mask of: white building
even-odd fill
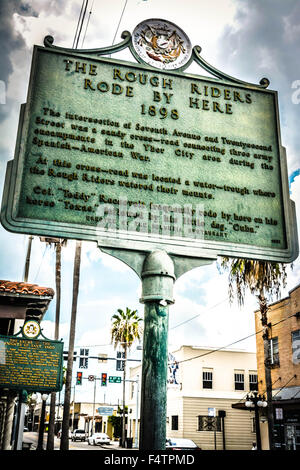
[[[249,391],[257,389],[256,353],[230,349],[216,351],[215,349],[189,346],[183,346],[172,353],[178,363],[169,363],[170,378],[167,395],[167,437],[178,437],[192,439],[202,450],[250,450],[256,439],[253,411],[248,411],[232,408],[232,405],[243,401]],[[135,438],[136,434],[136,409],[137,399],[136,390],[137,386],[136,382],[131,382],[130,395],[127,400],[129,409],[128,435]],[[132,380],[141,379],[141,366],[131,368],[130,376]]]

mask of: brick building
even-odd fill
[[[275,448],[283,450],[300,450],[300,284],[289,292],[288,296],[276,302],[269,305],[268,317],[269,327],[269,352],[268,363],[271,369],[271,373],[273,390],[274,438],[275,444]],[[255,311],[255,318],[257,354],[257,368],[259,388],[260,394],[266,391],[265,381],[264,354],[263,342],[261,330],[260,311]],[[262,437],[266,447],[268,441],[267,433],[262,433]]]

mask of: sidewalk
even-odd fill
[[[36,450],[38,443],[38,432],[27,432],[23,434],[23,444],[25,444],[22,450]],[[106,450],[116,451],[133,450],[139,450],[134,447],[134,441],[133,443],[133,448],[121,447],[118,439],[117,441],[111,440],[111,443],[106,445],[103,444],[101,447]],[[60,444],[61,440],[55,436],[54,439],[54,450],[60,450]],[[47,433],[45,433],[43,439],[43,447],[46,451],[47,443]]]
[[[115,450],[113,451],[122,450],[130,450],[128,451],[134,450],[138,450],[135,446],[134,448],[134,443],[133,441],[132,448],[122,447],[120,446],[119,441],[119,440],[116,441],[111,441],[111,444],[109,445],[102,445],[102,448],[105,448],[107,450]]]
[[[23,450],[36,450],[38,443],[38,432],[27,432],[23,433]],[[54,442],[54,450],[59,450],[60,444],[60,439],[58,439],[55,435]],[[43,437],[43,448],[46,449],[47,443],[47,433],[45,433]]]

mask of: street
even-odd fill
[[[111,445],[100,445],[92,446],[94,445],[89,445],[87,441],[83,442],[79,441],[72,442],[70,438],[69,443],[69,450],[111,450],[115,451],[122,450],[128,450],[119,446],[119,441],[111,441]],[[35,450],[37,446],[38,440],[38,432],[24,432],[23,437],[23,443],[28,444],[32,444],[30,451],[31,450]],[[60,439],[56,437],[54,439],[54,450],[60,450]],[[44,449],[46,449],[47,441],[47,433],[44,436]],[[136,450],[134,449],[127,449],[130,450]]]

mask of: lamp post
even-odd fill
[[[267,406],[267,401],[265,401],[264,396],[259,394],[258,393],[257,391],[253,391],[247,395],[245,405],[248,409],[254,408],[255,416],[256,437],[257,441],[257,450],[261,450],[261,438],[259,420],[259,409]]]
[[[37,395],[34,393],[32,393],[30,399],[29,407],[30,417],[30,426],[28,426],[30,431],[32,432],[34,431],[33,426],[34,428],[34,410],[36,405],[36,401]]]
[[[136,409],[135,428],[135,448],[138,448],[138,426],[139,408],[139,375],[137,375],[136,384]]]
[[[35,450],[44,450],[43,445],[44,430],[45,420],[46,401],[48,397],[48,394],[42,394],[41,397],[42,399],[42,403],[40,421],[39,429],[38,442],[37,449]]]

